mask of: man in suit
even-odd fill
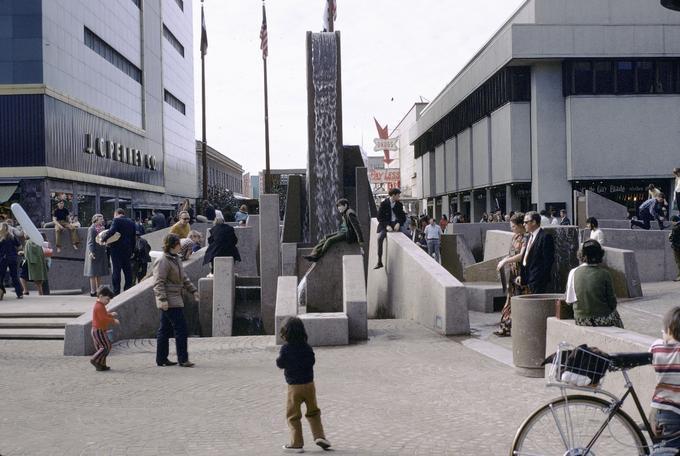
[[[101,243],[106,245],[106,240],[116,233],[120,233],[120,238],[109,246],[112,266],[112,282],[114,294],[117,295],[121,292],[121,269],[125,278],[125,285],[124,290],[129,289],[134,284],[131,263],[131,259],[136,243],[136,228],[135,224],[131,219],[126,217],[125,209],[119,208],[114,213],[114,219],[107,233],[102,236]]]
[[[564,226],[571,225],[571,221],[570,220],[567,216],[566,210],[565,209],[561,209],[560,212],[560,220],[559,225]]]
[[[153,214],[151,220],[152,227],[154,230],[158,230],[163,229],[167,227],[166,219],[164,215],[160,212],[153,210]]]
[[[401,192],[399,188],[393,188],[388,193],[389,197],[382,201],[379,208],[378,215],[378,227],[377,232],[379,233],[378,242],[378,261],[374,269],[378,269],[383,267],[382,259],[383,243],[388,232],[400,231],[406,235],[406,215],[404,211],[402,203],[399,201]]]
[[[521,284],[527,287],[530,294],[541,293],[546,293],[549,287],[555,255],[554,241],[553,236],[545,232],[541,225],[541,215],[536,212],[532,211],[525,214],[524,219],[524,224],[526,229],[530,236],[527,242],[527,247],[521,264],[520,273]]]

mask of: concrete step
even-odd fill
[[[67,323],[72,320],[72,318],[62,317],[52,318],[54,317],[44,318],[35,318],[31,317],[25,318],[24,317],[18,318],[6,318],[0,317],[0,328],[64,328]]]
[[[70,311],[55,311],[53,312],[42,309],[42,310],[27,311],[23,312],[14,311],[4,312],[0,310],[0,319],[13,318],[34,318],[38,319],[43,318],[61,318],[72,319],[80,317],[84,312]]]
[[[465,282],[464,284],[468,294],[468,310],[489,313],[500,311],[504,305],[505,299],[505,294],[500,283],[490,282]]]
[[[61,329],[47,328],[43,329],[29,328],[0,328],[0,339],[49,339],[64,340],[65,329]]]

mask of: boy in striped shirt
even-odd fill
[[[661,437],[669,436],[680,431],[680,307],[675,307],[666,314],[663,321],[662,339],[655,341],[650,348],[652,355],[652,364],[657,375],[657,383],[652,400],[651,406],[653,410],[652,414],[656,422],[657,432]],[[680,438],[676,437],[666,443],[666,447],[680,449]]]

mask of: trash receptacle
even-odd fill
[[[544,369],[541,365],[545,358],[546,344],[547,318],[556,315],[556,302],[564,298],[564,294],[535,294],[527,295],[513,296],[511,301],[512,311],[512,335],[513,363],[518,374],[529,377],[544,377]]]

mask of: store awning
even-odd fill
[[[3,184],[5,185],[0,185],[0,204],[7,202],[13,195],[14,194],[16,190],[18,185],[16,184]]]

